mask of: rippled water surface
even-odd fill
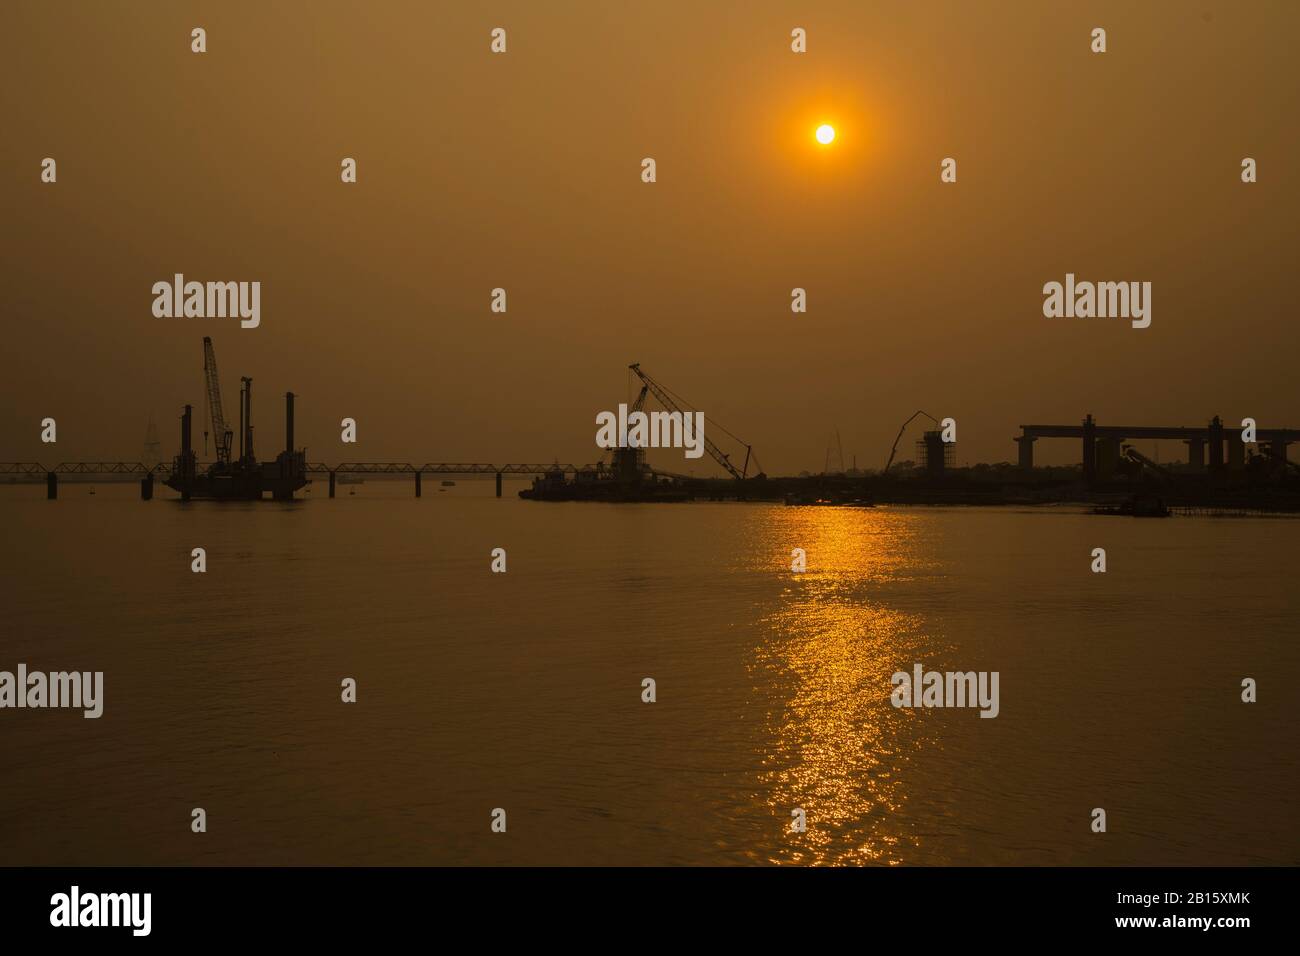
[[[141,502],[132,485],[64,486],[56,503],[38,485],[0,488],[4,601],[0,608],[0,670],[104,670],[105,716],[95,721],[67,711],[0,710],[0,864],[480,864],[857,863],[880,864],[1218,864],[1297,863],[1297,550],[1300,522],[1280,518],[1132,520],[1059,509],[842,509],[733,504],[647,505],[545,504],[493,498],[490,483],[463,482],[415,501],[408,485],[373,483],[288,505]],[[889,677],[917,662],[929,669],[1000,672],[1000,716],[981,720],[976,710],[894,710]],[[190,833],[190,808],[207,810],[208,833]],[[190,573],[191,548],[207,549],[208,573]],[[489,573],[490,551],[507,549],[508,573]],[[1093,547],[1107,548],[1108,573],[1089,572]],[[1240,702],[1242,678],[1258,680],[1259,703]],[[1089,832],[1092,808],[1107,809],[1108,833]],[[358,703],[340,702],[342,678],[357,679]],[[507,834],[489,832],[494,807],[507,809]],[[789,573],[792,548],[807,551],[807,573]],[[641,703],[642,678],[657,681],[657,703]],[[792,808],[806,811],[807,833],[791,832]]]

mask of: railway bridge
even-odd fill
[[[528,463],[504,464],[427,462],[417,466],[408,462],[345,462],[335,465],[317,462],[307,464],[307,473],[328,476],[329,497],[335,497],[337,475],[362,475],[378,478],[399,479],[409,476],[413,478],[415,497],[422,496],[422,475],[467,476],[495,476],[497,497],[501,497],[503,477],[507,475],[538,475],[556,471],[572,474],[582,470],[597,470],[597,465],[580,466],[557,463],[546,464]],[[142,499],[152,499],[154,479],[171,473],[173,464],[163,463],[150,466],[140,462],[110,461],[61,462],[51,469],[37,462],[0,462],[0,482],[8,478],[9,483],[46,483],[48,499],[57,499],[60,476],[102,476],[111,480],[140,480]],[[206,467],[209,463],[199,463],[198,467]]]

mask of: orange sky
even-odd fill
[[[240,374],[254,377],[261,450],[280,443],[279,392],[300,393],[298,434],[311,460],[595,461],[595,414],[629,398],[626,364],[635,361],[753,444],[769,473],[819,469],[837,426],[848,458],[879,468],[900,422],[918,408],[958,419],[958,461],[1015,459],[1016,425],[1032,421],[1199,424],[1213,414],[1299,428],[1292,281],[1297,234],[1297,82],[1292,58],[1300,7],[1288,2],[1009,3],[448,3],[7,3],[0,11],[0,178],[7,322],[0,388],[0,460],[137,458],[151,411],[172,453],[180,404],[202,405],[202,335],[214,336],[232,419]],[[1041,286],[1070,271],[1084,279],[1153,282],[1153,325],[1043,318]],[[153,318],[151,285],[179,271],[193,279],[262,281],[262,324]],[[1078,460],[1074,444],[1040,443],[1038,461]],[[838,127],[835,146],[818,150],[811,131],[826,119]],[[43,417],[59,420],[57,452],[38,442]],[[510,296],[507,315],[489,313],[489,290],[502,285]],[[337,422],[357,418],[361,443],[342,447]],[[508,29],[509,53],[489,54],[491,27]],[[359,183],[338,182],[342,157],[358,158]],[[942,157],[958,159],[958,184],[938,182]],[[1258,159],[1260,182],[1240,183],[1241,157]],[[808,54],[788,51],[792,27],[808,29]],[[43,157],[58,159],[58,184],[38,182]],[[1092,27],[1108,29],[1108,53],[1089,52]],[[189,32],[206,27],[209,53],[191,54]],[[808,289],[808,314],[789,311],[794,286]],[[640,182],[642,157],[657,159],[658,183]]]

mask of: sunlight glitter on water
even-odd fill
[[[770,637],[756,650],[753,668],[756,678],[781,688],[785,699],[769,715],[771,751],[763,756],[762,779],[773,814],[787,819],[785,841],[768,856],[771,863],[901,862],[920,840],[899,817],[908,797],[908,763],[919,750],[938,743],[918,735],[919,722],[888,706],[889,680],[900,664],[932,651],[936,639],[920,616],[889,608],[871,588],[885,579],[912,573],[918,560],[914,521],[865,509],[814,507],[771,510],[764,551],[779,554],[775,541],[799,542],[807,554],[808,570],[790,574],[777,608],[764,619]],[[799,834],[788,821],[796,806],[807,813],[808,831]]]

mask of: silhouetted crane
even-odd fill
[[[898,444],[902,437],[907,427],[913,420],[919,416],[924,416],[929,419],[937,425],[939,424],[938,420],[922,410],[919,410],[914,413],[904,422],[899,431],[892,446],[890,454],[882,474],[887,473],[893,461],[896,454]]]
[[[226,425],[223,412],[217,368],[211,337],[204,337],[204,369],[208,410],[218,462],[229,466],[231,459],[231,446],[233,434]],[[204,432],[206,454],[208,431]]]
[[[739,439],[715,421],[716,426],[746,448],[745,464],[739,470],[731,462],[728,455],[719,448],[707,435],[703,436],[705,448],[713,459],[733,477],[740,481],[746,478],[749,463],[752,457],[757,467],[757,459],[752,452],[752,446]],[[667,410],[681,414],[685,418],[686,413],[667,389],[641,370],[638,362],[628,366]]]
[[[628,478],[631,473],[643,470],[646,450],[638,448],[623,448],[615,447],[610,449],[601,465],[608,464],[617,472]],[[629,410],[629,415],[642,410],[649,389],[648,385],[642,385],[638,395]]]

